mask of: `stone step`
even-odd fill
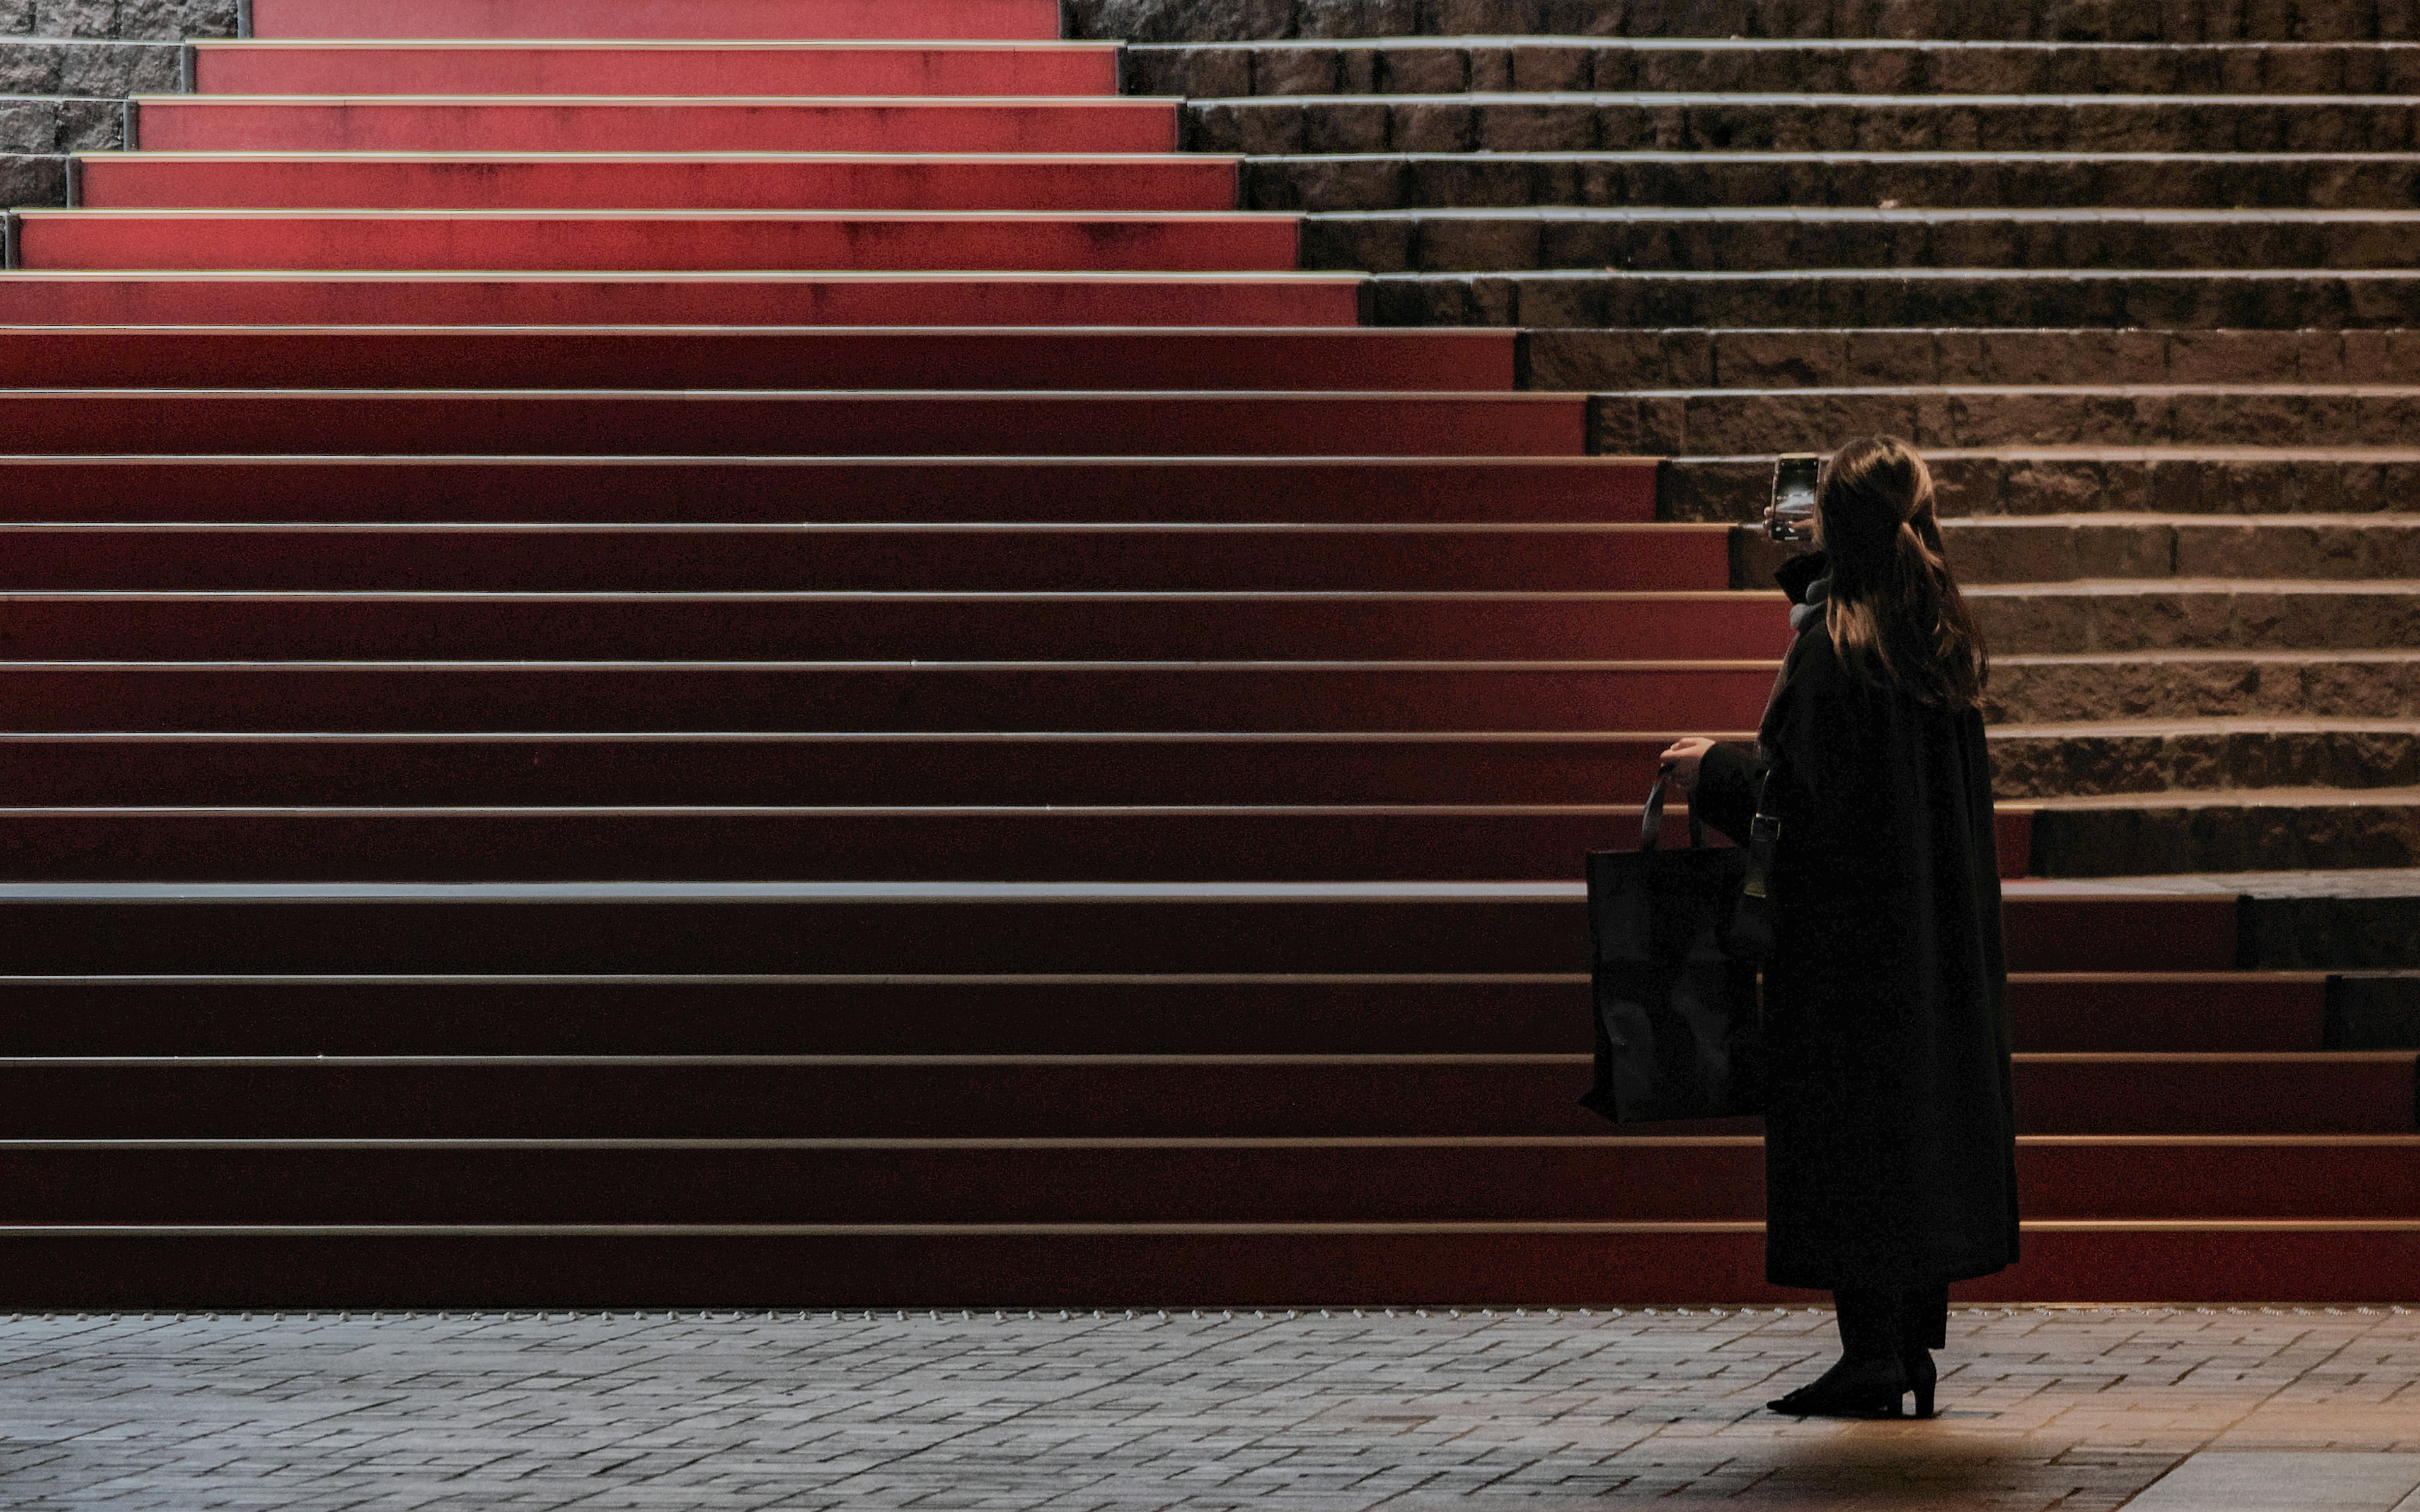
[[[2040,208],[2003,209],[1601,208],[1555,206],[1539,208],[1357,211],[1311,215],[1301,226],[1301,266],[1383,273],[1607,268],[1634,270],[1753,271],[1850,268],[2399,269],[2420,264],[2420,211]]]
[[[1985,714],[1995,723],[2035,724],[2258,717],[2397,719],[2420,717],[2420,650],[2250,651],[2231,650],[2154,650],[2081,655],[2009,654],[1993,656]]]
[[[1947,521],[1943,528],[1945,545],[1962,581],[1973,584],[2064,582],[2082,579],[2294,579],[2348,582],[2375,579],[2420,579],[2420,513],[2381,517],[2330,515],[2242,517],[2224,520],[2118,514],[1970,518]]]
[[[2410,0],[2305,0],[2292,6],[2229,0],[2164,5],[2147,0],[1271,0],[1251,8],[1169,4],[1164,0],[1071,0],[1065,8],[1067,36],[1125,38],[1142,42],[1486,35],[1583,34],[1593,36],[2161,42],[2395,40],[2420,35],[2420,13]]]
[[[2412,867],[2420,864],[2420,786],[2349,791],[2296,786],[2203,794],[2169,794],[2154,799],[2133,795],[2045,800],[2033,811],[2032,861],[2035,875],[2060,877],[2139,874],[2148,872],[2225,872],[2260,870]]]
[[[1966,588],[1966,599],[1990,646],[2021,655],[2075,655],[2196,649],[2344,650],[2420,646],[2420,579],[2383,579],[2363,582],[2321,582],[2292,579],[2100,579],[2055,584],[1986,584]]]
[[[1208,97],[1533,91],[1796,92],[1877,94],[2420,94],[2420,48],[2399,43],[2197,44],[2154,47],[2082,43],[2051,46],[1962,42],[1799,39],[1646,39],[1553,36],[1408,37],[1343,40],[1331,37],[1130,47],[1125,76],[1129,92]]]
[[[2420,785],[2420,719],[2235,717],[1998,725],[1990,730],[1995,794],[2009,800],[2278,788],[2322,789],[2410,789]]]
[[[2410,270],[2162,270],[2054,268],[2034,270],[1917,269],[1828,269],[1769,272],[1584,270],[1391,274],[1369,281],[1370,314],[1374,323],[1642,329],[1694,328],[2133,328],[2258,330],[2378,330],[2420,327],[2420,272]]]
[[[1590,409],[1591,451],[1649,455],[1829,449],[1842,437],[1870,432],[1900,435],[1920,448],[2067,445],[2149,447],[2293,443],[2308,446],[2401,446],[2420,432],[2420,388],[2233,384],[2229,385],[1987,386],[1668,391],[1598,395]]]
[[[2071,449],[2026,447],[1986,451],[1942,449],[1927,451],[1941,516],[2009,517],[2106,511],[2200,516],[2365,513],[2420,508],[2420,450],[2387,448],[2327,450],[2293,448]],[[1756,520],[1768,501],[1773,462],[1770,453],[1752,456],[1678,456],[1658,469],[1656,517],[1668,520]]]
[[[1749,329],[1552,330],[1527,331],[1522,336],[1523,368],[1532,388],[1578,391],[1821,388],[1907,385],[2303,383],[2307,384],[2420,384],[2420,332],[2404,331],[2078,329]]]
[[[1472,152],[1324,153],[1247,159],[1242,203],[1253,208],[1338,212],[1425,207],[1608,206],[2086,206],[2402,208],[2420,199],[2420,156],[2373,153],[2288,154],[2203,152]]]
[[[2420,100],[2396,96],[1947,95],[1906,97],[1864,94],[1579,92],[1473,92],[1460,94],[1250,97],[1188,100],[1184,107],[1183,140],[1189,149],[1249,153],[1713,150],[1719,151],[2047,151],[2398,153],[2413,149]]]
[[[29,92],[0,94],[0,122],[5,122],[7,152],[40,155],[115,148],[122,145],[123,101],[117,97],[46,95]]]
[[[180,52],[175,43],[79,38],[0,36],[0,90],[30,96],[120,97],[142,91],[172,90],[179,86]]]

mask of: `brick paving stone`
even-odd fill
[[[11,1512],[57,1507],[199,1508],[1550,1508],[1651,1501],[1775,1508],[2115,1508],[2185,1463],[2165,1504],[2239,1464],[2274,1482],[2285,1456],[2307,1456],[2312,1484],[2384,1484],[2369,1455],[2420,1455],[2420,1313],[2408,1309],[1964,1309],[1954,1315],[1936,1423],[1797,1423],[1763,1412],[1762,1400],[1821,1367],[1834,1350],[1830,1315],[1810,1309],[1498,1314],[411,1314],[21,1316],[0,1320],[0,1489]]]

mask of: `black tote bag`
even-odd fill
[[[1596,1075],[1581,1103],[1620,1123],[1741,1116],[1763,1111],[1758,970],[1770,940],[1761,885],[1745,901],[1752,854],[1746,848],[1708,848],[1693,813],[1687,849],[1658,850],[1668,766],[1650,789],[1638,850],[1591,853],[1587,858]]]

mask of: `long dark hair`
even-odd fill
[[[1988,671],[1987,651],[1945,557],[1929,469],[1906,441],[1879,435],[1847,443],[1825,461],[1819,477],[1816,505],[1817,527],[1830,567],[1825,627],[1843,662],[1872,683],[1897,683],[1925,703],[1962,707],[1979,706]]]

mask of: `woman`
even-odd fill
[[[1780,822],[1772,868],[1776,940],[1766,972],[1768,1280],[1835,1292],[1844,1356],[1823,1378],[1769,1404],[1796,1415],[1896,1415],[1910,1390],[1920,1416],[1931,1416],[1936,1370],[1929,1350],[1945,1346],[1947,1283],[1997,1272],[2017,1258],[2014,1139],[1997,872],[1981,702],[1985,651],[1944,558],[1928,469],[1904,441],[1876,437],[1845,445],[1826,462],[1817,488],[1813,553],[1794,559],[1777,577],[1793,600],[1793,639],[1753,749],[1689,737],[1664,752],[1698,814],[1743,842],[1760,805]]]

